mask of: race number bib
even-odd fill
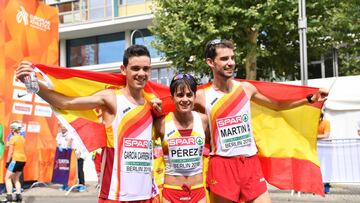
[[[126,172],[135,173],[143,173],[147,174],[151,173],[152,163],[152,142],[148,140],[144,140],[128,138],[125,138],[124,141],[123,164],[124,163]]]
[[[171,164],[175,170],[189,170],[194,169],[200,166],[202,160],[201,160],[203,152],[204,140],[204,138],[200,137],[185,137],[181,138],[173,138],[168,140],[169,152],[169,156]]]
[[[226,150],[235,147],[239,147],[249,145],[251,144],[251,134],[250,129],[249,118],[248,114],[245,114],[241,115],[224,118],[218,119],[216,121],[218,132],[218,136],[220,139],[222,149]]]

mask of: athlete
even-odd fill
[[[40,90],[37,94],[51,105],[59,109],[85,110],[89,109],[100,108],[103,115],[103,122],[106,126],[107,140],[107,147],[105,147],[103,155],[103,166],[100,192],[98,202],[125,202],[130,201],[134,203],[138,202],[142,203],[156,201],[152,198],[156,192],[153,182],[151,171],[152,163],[152,128],[153,118],[151,112],[152,105],[159,106],[161,101],[158,99],[152,100],[153,104],[144,99],[143,90],[146,83],[150,76],[151,68],[150,54],[147,48],[141,45],[133,45],[126,49],[124,54],[123,63],[120,68],[122,73],[126,76],[126,84],[124,88],[120,89],[105,89],[91,95],[82,97],[68,97],[51,90],[39,82]],[[21,80],[24,76],[29,74],[32,70],[31,63],[25,61],[21,63],[16,71],[17,78]]]
[[[206,203],[205,188],[203,182],[203,158],[203,154],[206,138],[209,138],[208,120],[206,115],[193,111],[197,87],[196,81],[194,77],[188,74],[177,74],[172,80],[170,86],[170,91],[172,99],[175,105],[175,112],[171,112],[161,119],[155,121],[154,125],[156,134],[161,137],[165,163],[165,176],[163,194],[163,203],[195,203],[199,202]]]
[[[211,139],[210,143],[211,147],[209,166],[207,176],[207,182],[213,201],[222,203],[243,201],[246,202],[271,202],[270,198],[257,154],[257,150],[251,126],[250,99],[257,103],[268,107],[275,110],[283,110],[318,101],[323,101],[328,92],[321,90],[316,93],[298,101],[284,102],[280,103],[273,101],[260,93],[255,86],[247,82],[241,82],[235,81],[233,77],[235,65],[234,52],[234,47],[232,42],[228,40],[215,39],[206,43],[205,54],[205,58],[206,62],[211,69],[214,77],[212,84],[208,87],[197,91],[195,103],[195,109],[208,115]]]

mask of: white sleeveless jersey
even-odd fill
[[[166,162],[165,174],[169,175],[180,176],[190,176],[202,173],[202,167],[203,163],[202,161],[203,151],[205,143],[205,134],[203,128],[202,121],[200,115],[196,112],[192,111],[193,119],[193,128],[190,136],[182,136],[179,132],[173,120],[173,113],[169,113],[165,118],[165,130],[164,139],[162,143],[163,147],[165,164]]]
[[[257,150],[253,135],[251,120],[250,101],[248,97],[239,82],[233,80],[233,86],[231,92],[227,94],[216,91],[212,85],[204,89],[206,101],[206,113],[209,119],[211,138],[211,151],[210,155],[216,155],[228,157],[241,155],[246,156],[251,156],[257,153]]]
[[[153,119],[150,110],[150,106],[146,101],[144,105],[136,105],[130,102],[118,89],[116,92],[116,101],[117,109],[116,116],[111,126],[107,126],[107,147],[104,154],[103,159],[102,174],[101,178],[102,180],[100,193],[100,197],[112,200],[125,201],[130,201],[150,199],[155,193],[152,178],[152,162],[153,158],[152,151],[152,125]]]

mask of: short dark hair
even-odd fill
[[[123,58],[123,64],[126,68],[127,67],[129,59],[130,58],[136,56],[147,56],[151,59],[150,54],[148,50],[145,46],[141,45],[132,45],[125,50]]]
[[[178,73],[173,78],[170,84],[170,92],[173,97],[176,90],[178,87],[183,88],[187,86],[194,94],[196,94],[197,88],[197,83],[195,78],[191,75],[190,74]]]
[[[216,38],[218,39],[214,39],[207,42],[205,48],[205,59],[209,58],[214,59],[216,56],[216,48],[227,48],[234,49],[234,45],[232,41],[230,40],[222,39]]]

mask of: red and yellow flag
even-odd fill
[[[281,189],[292,189],[298,191],[314,193],[324,196],[324,192],[319,162],[316,149],[318,123],[322,105],[323,104],[319,102],[309,105],[304,105],[293,109],[281,111],[274,111],[268,108],[256,104],[252,101],[252,119],[255,138],[265,178],[271,184]],[[279,84],[266,82],[249,81],[258,88],[260,92],[275,101],[285,101],[298,100],[304,98],[309,94],[314,94],[317,90],[317,88]]]
[[[317,103],[310,105],[306,105],[289,110],[281,111],[274,111],[262,106],[252,103],[252,120],[254,133],[264,174],[269,183],[281,189],[293,189],[297,191],[309,192],[323,195],[323,189],[320,168],[316,148],[316,138],[318,121],[322,103]],[[100,90],[108,88],[120,88],[124,86],[125,82],[125,77],[120,74],[84,71],[55,67],[51,67],[39,64],[36,64],[52,87],[56,91],[69,96],[83,96],[92,94]],[[97,109],[86,111],[59,111],[58,116],[69,123],[77,133],[88,150],[91,151],[100,147],[106,146],[105,128],[101,123],[101,114]],[[306,97],[308,94],[315,93],[318,89],[308,87],[287,85],[265,82],[249,81],[258,88],[261,93],[275,101],[285,101],[298,100]],[[173,111],[174,107],[171,101],[168,87],[149,81],[144,90],[145,98],[149,99],[155,97],[157,97],[163,100],[163,109],[164,113]],[[240,104],[232,103],[228,105],[242,106]],[[208,86],[208,83],[199,87],[202,88]]]

